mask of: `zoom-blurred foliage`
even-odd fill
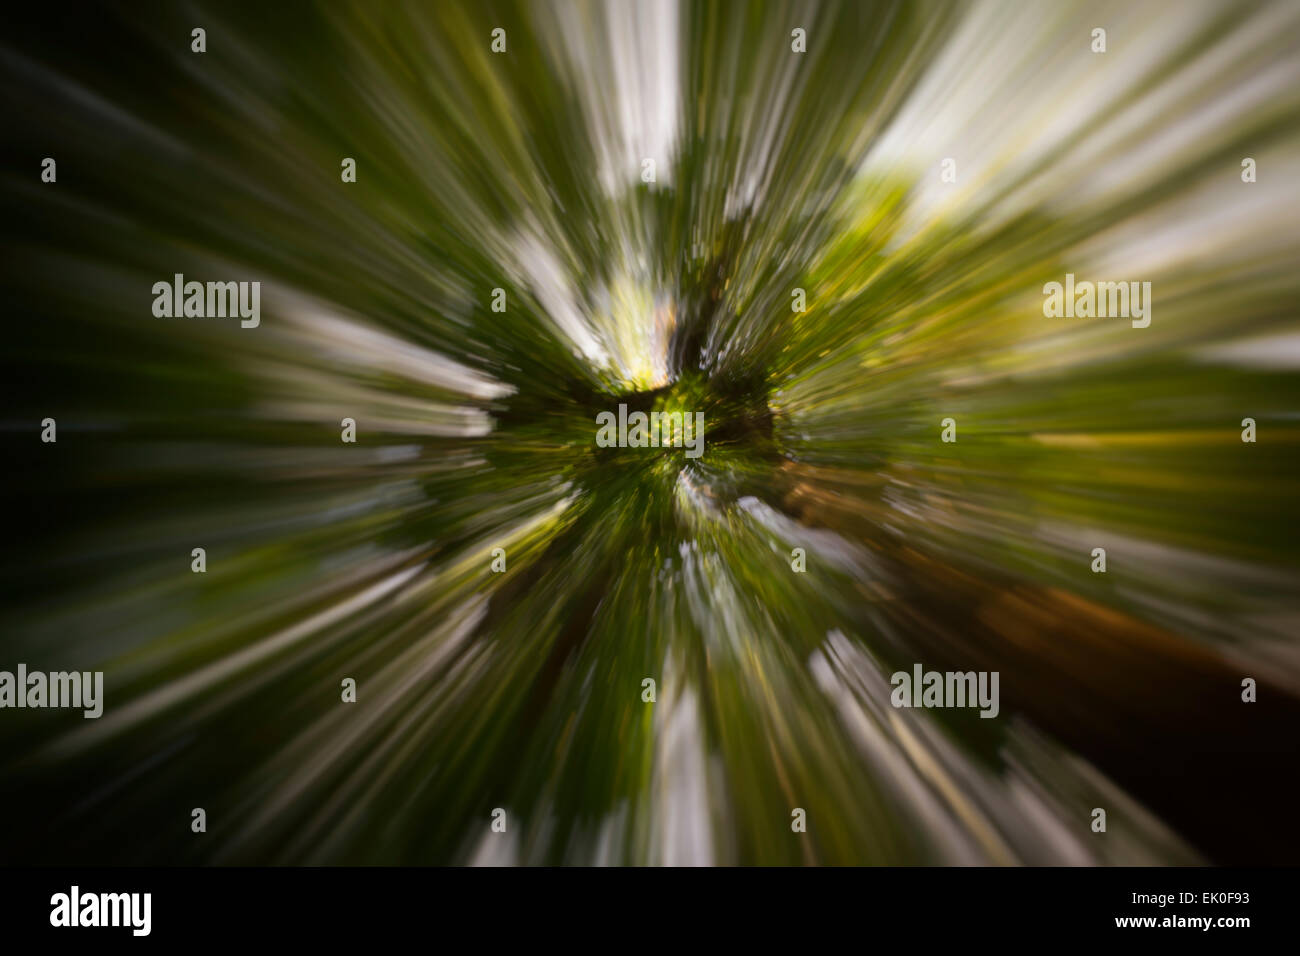
[[[1292,859],[1298,830],[1288,793],[1300,704],[1296,454],[1300,219],[1300,10],[1293,4],[1012,3],[525,3],[101,6],[14,29],[0,41],[4,105],[8,540],[0,666],[106,671],[105,715],[0,712],[0,805],[15,828],[0,854],[16,861],[287,863],[1172,863]],[[891,708],[889,675],[919,662],[931,669],[1000,671],[1002,714]],[[1153,323],[1043,317],[1041,288],[1066,274],[1153,282]],[[150,287],[173,276],[262,282],[262,324],[152,317]],[[618,406],[703,410],[707,450],[596,448],[594,416]],[[41,157],[58,158],[58,184],[39,182]],[[58,419],[58,444],[38,442],[43,417]],[[1239,700],[1245,676],[1260,681],[1259,704]],[[1108,27],[1108,53],[1088,49],[1094,26]],[[208,833],[190,833],[191,808],[206,808]],[[1108,833],[1090,832],[1092,808],[1108,809]],[[1107,574],[1089,571],[1092,548],[1108,550]],[[207,53],[190,52],[192,27],[207,29]],[[207,573],[190,573],[193,547],[207,549]],[[356,419],[358,443],[339,441],[342,418]],[[1245,416],[1258,421],[1258,443],[1239,440]],[[489,831],[493,808],[507,810],[507,833]],[[1260,164],[1255,184],[1238,176],[1245,156]]]

